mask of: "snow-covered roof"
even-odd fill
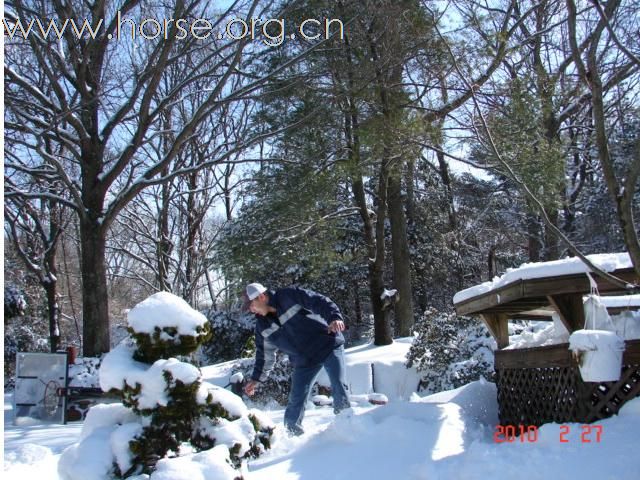
[[[507,270],[503,275],[492,280],[457,292],[453,298],[454,305],[521,280],[562,276],[588,272],[591,270],[577,257],[567,258],[555,261],[526,263],[517,268]],[[596,254],[587,256],[590,262],[606,272],[611,272],[619,269],[632,268],[632,264],[628,252],[618,253]]]
[[[633,308],[640,307],[640,294],[636,294],[632,295],[608,296],[600,296],[600,301],[608,308]]]

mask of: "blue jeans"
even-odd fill
[[[297,435],[305,433],[301,426],[307,402],[316,377],[323,366],[330,378],[334,410],[336,414],[345,409],[350,407],[347,390],[344,357],[344,347],[340,346],[332,351],[323,363],[307,367],[295,367],[292,376],[291,389],[288,400],[288,404],[285,411],[284,420],[285,427],[292,433]]]

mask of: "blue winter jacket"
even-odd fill
[[[326,359],[331,351],[345,342],[342,333],[328,333],[328,325],[334,320],[343,320],[341,312],[335,303],[327,297],[307,289],[299,288],[284,288],[276,291],[268,291],[269,305],[276,309],[276,313],[264,316],[256,315],[255,337],[256,341],[256,356],[254,369],[251,378],[258,381],[265,381],[275,362],[276,349],[286,353],[294,366],[308,366],[320,364]]]

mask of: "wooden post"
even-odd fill
[[[570,333],[580,329],[584,328],[585,320],[584,310],[582,298],[582,293],[570,294],[548,295],[547,298],[558,314],[561,320],[569,332]]]
[[[496,340],[499,350],[509,345],[508,326],[508,315],[496,313],[497,314],[482,313],[480,316],[492,335]]]

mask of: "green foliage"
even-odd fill
[[[526,79],[516,79],[511,82],[510,88],[511,92],[506,104],[501,111],[494,112],[489,116],[488,125],[497,150],[517,175],[539,199],[547,209],[558,209],[561,205],[561,197],[564,186],[564,175],[565,167],[564,148],[555,131],[550,131],[549,127],[545,125],[548,107],[530,90]],[[491,150],[484,152],[491,163],[497,163]],[[498,164],[499,171],[504,169]]]
[[[148,418],[148,423],[143,429],[142,433],[132,440],[129,445],[134,458],[131,474],[140,470],[146,473],[150,473],[158,460],[163,457],[169,452],[179,453],[181,443],[190,441],[192,434],[192,426],[195,420],[202,414],[200,406],[195,402],[195,397],[200,385],[200,380],[187,385],[178,380],[174,381],[170,373],[166,371],[163,374],[168,387],[167,392],[170,401],[164,406],[151,409],[141,409],[138,405],[138,399],[141,389],[139,383],[133,388],[125,387],[123,393],[123,404],[132,408],[134,412]]]
[[[215,402],[211,394],[209,394],[206,400],[206,405],[203,410],[204,415],[210,418],[223,418],[232,421],[237,419],[241,417],[231,415],[219,402]]]
[[[407,367],[414,367],[423,374],[419,389],[428,393],[434,393],[459,387],[482,377],[490,381],[494,380],[493,351],[497,346],[484,325],[477,320],[469,317],[459,317],[453,312],[440,312],[430,307],[416,323],[416,337],[407,354]]]
[[[218,402],[214,402],[210,393],[206,401],[206,405],[202,411],[203,415],[199,422],[194,425],[190,440],[191,444],[198,450],[206,450],[214,447],[216,443],[216,439],[207,433],[207,427],[218,425],[221,419],[225,419],[231,421],[236,420],[241,417],[233,416]],[[238,461],[238,455],[236,450],[235,456],[235,460]],[[232,459],[234,455],[232,452]]]
[[[253,358],[255,355],[256,350],[255,337],[256,336],[252,335],[246,340],[244,347],[240,356],[240,358]]]
[[[189,354],[210,338],[212,333],[211,325],[208,321],[202,328],[197,327],[193,335],[179,335],[177,327],[155,327],[152,335],[128,330],[136,345],[132,355],[133,359],[149,364],[149,383],[130,385],[125,382],[121,391],[122,403],[141,418],[142,430],[128,442],[132,457],[131,467],[125,472],[114,462],[114,473],[121,478],[142,473],[151,474],[158,460],[168,455],[180,455],[181,444],[189,444],[197,451],[213,448],[218,442],[218,433],[224,436],[223,442],[227,442],[228,434],[221,430],[231,422],[243,422],[255,431],[252,437],[244,426],[239,427],[247,437],[239,443],[229,444],[230,461],[237,469],[243,459],[261,454],[269,443],[274,429],[254,423],[245,413],[243,417],[230,413],[224,402],[235,405],[236,397],[229,391],[210,385],[203,384],[201,375],[194,376],[191,372],[195,368],[186,366],[172,357]],[[165,398],[148,398],[158,390],[158,381],[165,383],[161,393]],[[180,378],[173,376],[175,371],[182,372]],[[203,399],[205,388],[209,391]]]
[[[114,470],[117,477],[124,478],[141,472],[148,473],[152,473],[156,463],[169,451],[178,453],[180,443],[173,430],[173,425],[152,424],[143,428],[142,433],[138,436],[129,442],[129,448],[132,454],[132,465],[130,469],[125,472],[121,472],[117,464],[114,464]]]
[[[203,343],[201,355],[205,364],[213,364],[235,359],[251,357],[255,350],[254,336],[255,322],[253,314],[243,313],[237,310],[209,310],[207,316],[213,334],[210,340]]]
[[[212,337],[211,326],[207,323],[202,327],[196,327],[196,335],[179,335],[176,327],[165,327],[161,328],[156,325],[152,334],[134,331],[131,327],[127,327],[127,330],[136,343],[138,347],[134,358],[140,362],[150,363],[158,359],[167,359],[172,357],[188,355],[196,350],[199,346],[207,341]]]
[[[264,278],[264,271],[282,271],[295,267],[297,276],[303,273],[312,275],[317,268],[335,256],[331,248],[336,242],[336,233],[333,225],[324,218],[341,208],[336,201],[338,180],[328,173],[319,172],[306,164],[285,168],[273,168],[255,175],[256,184],[252,199],[248,200],[233,223],[226,229],[219,245],[216,260],[228,278],[238,278],[243,279]]]
[[[274,401],[281,405],[287,404],[291,383],[291,376],[293,369],[290,363],[287,355],[278,352],[276,356],[276,361],[272,370],[268,378],[264,382],[260,383],[253,396],[251,397],[253,401],[260,404]],[[253,359],[238,362],[233,368],[234,373],[241,372],[245,378],[249,378],[253,370]]]
[[[244,418],[230,413],[221,403],[216,402],[210,394],[198,419],[193,424],[190,439],[191,445],[200,451],[212,448],[218,443],[215,432],[217,428],[223,427],[230,422],[239,421],[250,425],[256,433],[248,448],[243,454],[241,444],[237,443],[229,447],[231,463],[237,468],[245,458],[256,458],[263,453],[265,449],[270,448],[274,427],[262,423],[255,414],[250,413]]]
[[[266,449],[271,449],[271,439],[274,430],[271,426],[263,424],[258,417],[254,414],[249,414],[249,419],[253,425],[256,432],[258,432],[258,438],[262,446]],[[256,447],[255,444],[251,451],[252,456],[257,457],[259,452],[254,451]]]
[[[140,411],[137,407],[138,403],[138,399],[140,395],[142,390],[142,386],[140,383],[136,383],[136,384],[132,386],[125,384],[122,390],[112,389],[108,392],[111,394],[116,395],[121,395],[123,405],[129,408]]]
[[[27,303],[22,293],[13,285],[8,284],[4,288],[4,314],[5,322],[10,319],[24,315],[27,307]]]

